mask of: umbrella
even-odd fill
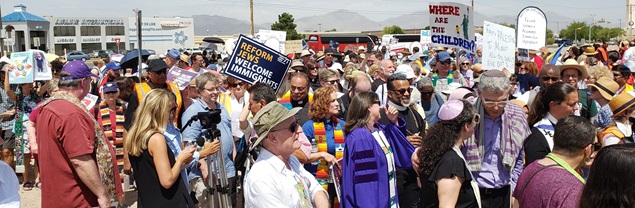
[[[206,37],[201,41],[211,43],[218,43],[223,44],[226,42],[224,41],[220,38],[216,37]]]
[[[137,59],[138,61],[139,53],[138,55],[138,50],[135,50],[125,54],[121,59],[120,64],[121,67],[125,69],[126,68],[135,68],[138,64]],[[151,54],[146,50],[142,50],[141,53],[143,59],[147,59]]]
[[[45,56],[48,61],[51,62],[59,58],[59,56],[55,54],[50,53],[46,53]]]
[[[204,49],[218,50],[218,45],[217,45],[213,43],[205,42],[201,44],[201,47],[206,48]]]

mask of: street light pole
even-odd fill
[[[318,24],[319,28],[318,32],[321,32],[321,23]]]
[[[595,18],[595,14],[591,14],[592,20],[591,25],[589,29],[589,36],[588,41],[591,41],[591,35],[592,27],[593,27],[595,23],[594,16]]]
[[[1,5],[0,6],[0,57],[3,56],[4,56],[4,34],[2,18]]]

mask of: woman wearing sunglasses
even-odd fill
[[[553,139],[554,133],[554,127],[557,123],[559,119],[569,115],[573,115],[575,111],[579,109],[578,100],[578,93],[576,88],[564,82],[555,82],[539,92],[530,108],[528,120],[528,124],[532,126],[530,135],[524,140],[525,161],[525,167],[535,161],[543,158],[552,151],[554,143]]]
[[[464,100],[451,100],[446,102],[442,105],[438,116],[439,121],[429,129],[423,141],[422,148],[416,153],[420,159],[419,170],[420,175],[419,180],[421,185],[420,196],[420,207],[480,207],[478,187],[468,167],[463,155],[460,149],[466,139],[471,137],[477,124],[480,122],[480,116],[476,111],[472,104]]]

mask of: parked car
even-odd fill
[[[91,57],[83,52],[79,51],[74,51],[67,54],[67,61],[80,60],[84,61],[84,62],[89,59]]]
[[[574,43],[571,40],[567,39],[560,39],[562,40],[557,40],[557,42],[556,42],[559,46],[564,44],[566,46],[570,46]]]
[[[111,54],[115,54],[115,52],[111,50],[100,50],[98,54],[98,57],[101,58],[106,58],[110,57]]]
[[[96,58],[99,57],[99,50],[93,50],[91,54],[90,52],[90,54],[92,58]]]

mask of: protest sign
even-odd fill
[[[528,49],[518,48],[518,55],[517,59],[520,61],[530,61],[529,52],[529,50]]]
[[[517,43],[516,47],[521,48],[527,49],[538,50],[545,45],[546,39],[547,19],[544,13],[537,7],[529,6],[520,11],[519,15],[518,13],[516,28],[517,26]]]
[[[477,50],[479,48],[477,47],[483,46],[484,38],[483,40],[483,35],[479,34],[480,33],[475,33],[476,47]]]
[[[84,106],[90,111],[92,111],[98,99],[98,96],[91,94],[87,94],[81,101]]]
[[[431,39],[431,34],[430,30],[421,30],[420,33],[421,37],[420,38],[420,44],[422,45],[423,49],[422,51],[427,50],[430,48],[432,42]]]
[[[187,88],[190,83],[198,74],[198,73],[191,71],[190,71],[176,67],[173,67],[169,72],[167,75],[167,81],[170,82],[176,82],[180,90],[183,90]]]
[[[473,9],[469,6],[457,3],[445,2],[439,3],[430,3],[429,8],[430,16],[429,14],[430,21],[431,39],[433,46],[438,46],[463,49],[464,50],[474,53],[475,49],[475,45],[473,15]]]
[[[249,38],[243,35],[240,35],[231,57],[225,68],[224,73],[245,82],[252,84],[257,81],[269,85],[277,92],[284,78],[291,63],[291,59],[288,58],[283,54],[266,46],[258,41]]]
[[[486,21],[484,23],[483,36],[484,40],[482,53],[483,55],[482,63],[483,65],[483,69],[488,70],[492,69],[495,70],[502,70],[503,67],[513,73],[515,61],[515,31],[514,29],[490,22]]]
[[[285,53],[301,53],[303,49],[303,45],[302,40],[289,40],[285,42]]]
[[[34,68],[33,67],[33,57],[32,59],[33,52],[26,51],[28,52],[15,52],[11,54],[10,64],[8,74],[9,79],[9,83],[14,84],[32,83],[34,78],[33,73]]]
[[[285,54],[286,31],[280,31],[268,30],[260,29],[256,37],[260,42],[269,47],[283,54]]]
[[[38,81],[43,80],[51,80],[52,78],[52,71],[48,65],[49,61],[46,57],[44,52],[39,50],[30,50],[33,52],[34,74],[34,80]]]

